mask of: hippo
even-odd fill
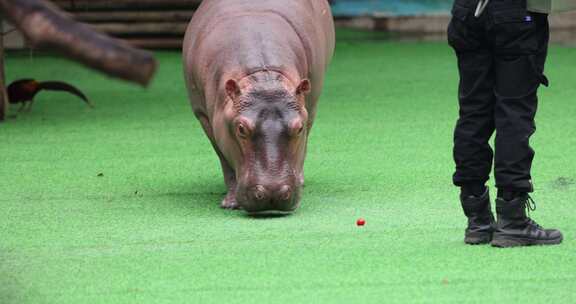
[[[242,209],[250,214],[269,213],[292,213],[300,206],[301,190],[304,183],[303,166],[306,154],[308,138],[316,115],[317,103],[321,94],[326,70],[333,56],[335,40],[334,24],[329,3],[325,0],[204,0],[195,13],[187,29],[183,47],[183,58],[186,84],[193,111],[220,160],[226,186],[228,191],[220,206],[227,209]]]

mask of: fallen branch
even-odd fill
[[[115,77],[138,83],[145,86],[149,83],[156,70],[156,62],[151,53],[133,48],[126,43],[96,32],[87,26],[73,21],[53,5],[43,0],[0,0],[0,9],[8,20],[17,27],[34,47],[54,49],[90,67]]]

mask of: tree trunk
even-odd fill
[[[92,68],[103,72],[109,75],[145,85],[149,83],[156,70],[156,62],[151,53],[133,48],[126,43],[113,39],[71,19],[54,5],[44,0],[0,0],[0,10],[7,19],[20,30],[31,44],[36,47],[54,49]]]
[[[4,120],[6,117],[8,109],[8,98],[6,90],[5,78],[4,63],[4,40],[2,19],[0,17],[0,76],[0,122]]]

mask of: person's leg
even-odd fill
[[[495,170],[496,186],[501,191],[529,193],[533,191],[531,175],[531,167],[535,152],[531,147],[529,140],[536,130],[535,119],[538,101],[537,94],[538,87],[543,83],[547,85],[547,81],[543,73],[547,54],[548,36],[548,29],[547,16],[540,14],[529,15],[531,22],[524,21],[526,17],[517,17],[522,21],[515,23],[495,24],[496,49],[495,64],[496,82],[495,93],[497,98],[495,112],[496,125],[495,154]]]
[[[494,93],[493,57],[484,37],[484,18],[478,19],[473,16],[473,8],[461,6],[457,0],[453,10],[453,18],[449,26],[448,35],[450,44],[456,52],[460,77],[459,92],[459,117],[454,134],[454,147],[453,154],[456,166],[456,171],[453,177],[454,184],[462,188],[460,198],[463,210],[468,219],[468,226],[465,232],[465,242],[469,244],[481,244],[490,242],[492,235],[493,216],[491,211],[489,195],[485,184],[489,177],[492,164],[493,152],[488,142],[495,129],[493,114],[495,99]]]
[[[460,74],[459,99],[459,116],[454,133],[454,146],[453,153],[456,169],[453,178],[454,184],[463,188],[463,194],[477,196],[483,194],[485,189],[484,185],[489,178],[492,165],[493,151],[488,142],[495,130],[494,113],[495,98],[493,92],[493,71],[492,54],[486,49],[481,49],[473,52],[463,52],[457,54]]]
[[[537,90],[540,84],[548,84],[543,72],[549,37],[547,15],[527,13],[520,8],[515,10],[495,11],[493,34],[496,53],[495,65],[496,79],[495,93],[497,97],[495,115],[496,124],[495,165],[495,174],[498,191],[497,207],[498,221],[492,244],[499,247],[539,244],[556,244],[562,241],[562,234],[556,230],[545,230],[527,217],[525,209],[533,202],[528,194],[533,191],[531,176],[531,167],[534,156],[534,152],[529,143],[529,139],[535,132],[535,117],[537,109]]]
[[[493,152],[489,144],[489,140],[493,133],[495,128],[493,116],[494,104],[492,69],[492,55],[486,50],[479,50],[472,53],[458,53],[459,68],[461,77],[459,93],[459,117],[454,134],[454,148],[453,152],[456,165],[456,171],[453,178],[454,184],[461,187],[460,201],[464,212],[468,219],[468,224],[465,234],[465,244],[482,244],[491,242],[494,219],[491,210],[489,193],[485,184],[489,177],[492,165]]]

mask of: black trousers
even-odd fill
[[[535,117],[538,103],[537,94],[538,87],[542,84],[548,85],[548,81],[543,73],[547,54],[549,35],[548,15],[532,13],[526,11],[526,0],[492,0],[479,19],[473,15],[479,0],[456,0],[452,12],[453,16],[448,31],[448,39],[457,56],[460,76],[459,95],[459,117],[454,136],[454,155],[456,170],[453,179],[454,185],[461,186],[477,184],[484,184],[488,181],[494,159],[495,176],[497,188],[504,191],[519,192],[532,192],[531,166],[535,154],[528,141],[535,131]],[[490,147],[489,140],[496,132],[494,150]]]

